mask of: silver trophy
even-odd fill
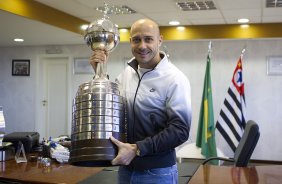
[[[74,165],[93,166],[103,166],[110,165],[110,161],[117,155],[117,149],[109,139],[112,136],[125,143],[126,137],[125,106],[124,99],[121,95],[117,84],[108,80],[106,69],[106,63],[98,63],[95,73],[94,79],[79,86],[76,96],[73,102],[72,125],[70,160],[70,163]],[[105,50],[110,53],[119,43],[119,33],[117,27],[106,16],[107,12],[104,12],[104,18],[96,20],[89,25],[84,38],[88,46],[90,46],[92,50],[99,49]]]

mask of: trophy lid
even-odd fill
[[[108,32],[112,33],[116,35],[119,35],[119,32],[117,26],[114,24],[108,19],[104,17],[103,18],[96,20],[90,23],[86,31],[87,33],[96,32]]]

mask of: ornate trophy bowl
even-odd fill
[[[92,50],[99,49],[106,50],[110,52],[111,51],[118,45],[119,41],[119,33],[117,27],[109,20],[105,17],[104,18],[96,20],[89,25],[86,31],[85,37],[84,38],[88,46],[90,46]]]
[[[85,35],[85,39],[88,45],[90,45],[92,50],[99,49],[97,48],[104,50],[110,51],[114,49],[118,43],[119,41],[119,40],[118,36],[113,33],[104,31],[94,31],[90,33],[87,33],[86,37]]]
[[[80,85],[73,103],[72,124],[70,159],[70,163],[74,165],[87,166],[106,166],[111,165],[111,160],[114,159],[117,154],[117,149],[109,139],[111,135],[120,141],[125,142],[126,138],[125,105],[124,98],[120,94],[117,84],[108,80],[106,72],[106,67],[105,63],[98,63],[95,73],[95,78],[91,81]],[[110,52],[119,44],[119,35],[117,27],[111,23],[108,19],[102,18],[90,24],[84,38],[87,44],[92,50],[99,49]]]

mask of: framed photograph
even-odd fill
[[[267,58],[267,75],[282,75],[282,56],[270,56],[268,57]]]
[[[92,67],[89,62],[89,58],[75,58],[74,61],[74,74],[93,74],[95,73],[93,68]]]
[[[12,75],[15,76],[30,76],[30,60],[12,60]]]

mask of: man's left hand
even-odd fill
[[[112,136],[111,135],[110,139],[118,148],[118,155],[111,161],[112,165],[129,165],[132,160],[133,160],[136,155],[137,145],[135,144],[124,143],[116,139]]]

